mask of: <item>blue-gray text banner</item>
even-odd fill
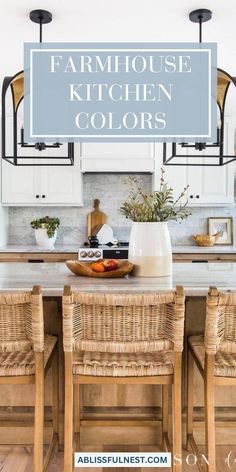
[[[24,118],[26,139],[36,141],[43,140],[50,141],[150,141],[190,141],[199,140],[205,142],[216,141],[217,117],[216,56],[216,45],[211,43],[197,44],[191,43],[64,43],[25,43],[25,91]]]

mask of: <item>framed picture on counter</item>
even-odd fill
[[[208,232],[211,236],[217,233],[221,233],[220,237],[219,237],[215,243],[217,245],[232,245],[233,243],[233,218],[231,217],[209,217],[208,220]]]

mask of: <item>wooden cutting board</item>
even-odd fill
[[[101,226],[101,225],[105,224],[107,220],[107,216],[105,213],[101,212],[99,207],[100,203],[100,199],[95,199],[94,202],[94,210],[90,213],[88,215],[88,236],[91,236],[96,235],[98,230]]]

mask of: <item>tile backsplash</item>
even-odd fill
[[[28,245],[35,244],[34,233],[30,225],[31,220],[48,215],[60,217],[61,224],[58,233],[57,244],[76,244],[81,245],[87,238],[87,215],[93,208],[93,201],[96,197],[100,199],[101,210],[107,214],[108,218],[107,223],[114,229],[114,235],[117,239],[128,240],[131,226],[130,221],[120,214],[119,209],[128,192],[127,186],[124,183],[125,176],[121,174],[85,174],[83,178],[84,207],[9,207],[9,244],[24,244]],[[191,209],[191,216],[186,220],[180,223],[172,222],[168,223],[171,235],[172,245],[192,245],[191,235],[198,233],[205,233],[207,230],[207,218],[210,216],[234,216],[234,233],[236,236],[236,208],[226,208],[200,207]],[[142,175],[143,186],[147,191],[151,190],[152,175]]]

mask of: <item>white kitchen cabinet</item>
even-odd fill
[[[80,148],[81,168],[82,172],[126,172],[128,173],[133,172],[137,173],[142,172],[154,172],[155,148],[154,143],[121,143],[116,142],[112,143],[81,143]]]
[[[45,195],[45,204],[62,205],[70,205],[74,204],[77,206],[82,206],[82,177],[80,169],[80,165],[79,160],[75,159],[75,164],[71,167],[67,166],[65,167],[41,167],[41,182],[42,194]]]
[[[234,162],[224,166],[220,167],[213,166],[209,167],[203,166],[163,166],[162,161],[162,145],[158,143],[156,147],[155,171],[153,177],[153,187],[155,191],[159,188],[159,184],[162,167],[165,172],[165,179],[174,190],[174,196],[177,197],[188,184],[189,186],[187,193],[188,197],[188,206],[228,206],[234,204],[234,172],[235,166]],[[234,154],[234,124],[230,121],[225,124],[225,154]],[[205,162],[204,154],[210,153],[208,148],[200,153]],[[192,151],[185,149],[187,160],[187,153]],[[211,154],[217,151],[211,148]],[[212,159],[208,159],[208,162],[212,162]],[[180,162],[184,162],[182,158]]]
[[[4,161],[2,163],[2,204],[6,206],[82,206],[82,179],[79,159],[75,159],[75,165],[73,166],[22,166],[14,166]]]

